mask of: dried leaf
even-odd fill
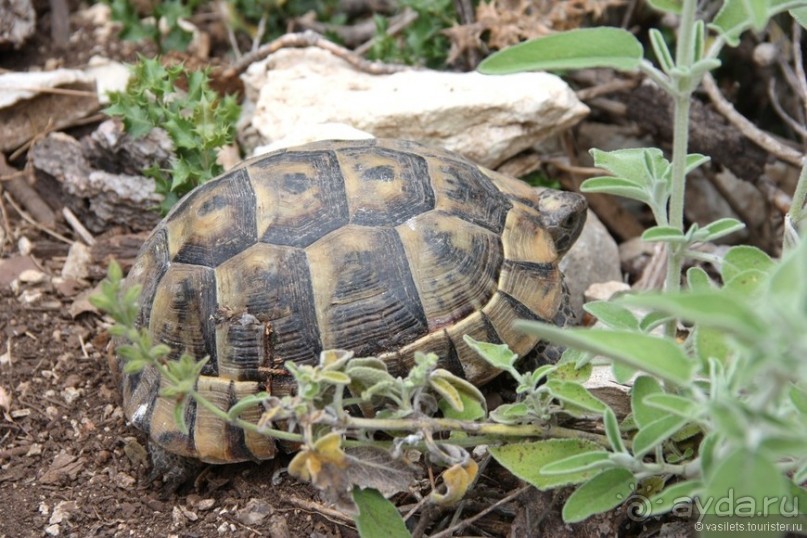
[[[431,498],[436,504],[445,505],[452,505],[460,500],[473,482],[478,470],[478,465],[473,459],[469,458],[464,464],[455,464],[443,473],[443,481],[446,487],[446,491],[443,495],[432,490]]]
[[[0,386],[0,406],[5,412],[9,412],[11,407],[11,396],[6,389],[2,386]]]

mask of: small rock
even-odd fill
[[[654,244],[643,240],[639,237],[635,237],[626,241],[619,245],[619,256],[621,268],[624,273],[630,277],[630,281],[632,282],[639,278],[653,255],[654,251]]]
[[[577,316],[577,320],[582,320],[584,297],[585,291],[594,283],[621,280],[622,276],[620,269],[619,256],[619,251],[615,241],[604,226],[592,211],[589,211],[586,223],[579,239],[560,262],[560,269],[564,274],[571,296],[571,304]]]
[[[38,284],[45,281],[49,276],[37,269],[26,269],[16,278],[21,282],[27,284]]]
[[[233,523],[224,522],[217,528],[217,532],[222,535],[232,533],[236,531],[236,527]]]
[[[132,487],[136,482],[135,478],[127,474],[122,472],[118,472],[114,478],[115,484],[120,488],[126,490]]]
[[[30,305],[35,303],[41,299],[43,295],[42,291],[36,290],[24,290],[19,297],[19,299],[23,304]]]
[[[586,302],[602,300],[605,301],[609,300],[618,293],[630,291],[630,286],[624,282],[618,281],[611,281],[607,282],[597,283],[591,285],[586,289],[585,294]]]
[[[0,3],[0,10],[3,14],[3,22],[0,26],[0,48],[6,48],[10,46],[15,49],[21,48],[26,41],[34,34],[36,27],[36,13],[33,2],[29,0],[5,0]]]
[[[198,515],[194,512],[190,510],[189,510],[183,506],[179,507],[184,517],[190,521],[193,522],[198,520]]]
[[[209,498],[211,499],[203,499],[196,502],[194,506],[197,510],[204,511],[209,510],[213,508],[215,504],[215,499]]]
[[[182,513],[182,512],[178,506],[174,506],[172,510],[172,518],[173,526],[177,527],[186,525],[187,521]]]
[[[60,532],[60,526],[57,524],[52,524],[54,525],[50,525],[45,529],[45,533],[50,536],[59,536]]]
[[[131,437],[124,438],[123,452],[134,466],[142,465],[143,466],[147,465],[148,461],[148,452],[135,438]]]
[[[77,389],[73,387],[66,387],[61,394],[66,403],[71,404],[81,395],[83,391],[81,389]]]
[[[11,417],[16,419],[21,418],[28,417],[31,413],[31,409],[27,408],[22,408],[24,409],[19,409],[11,411],[10,413]]]
[[[60,501],[54,509],[49,521],[50,524],[56,524],[66,522],[74,512],[79,508],[75,501]]]
[[[268,533],[271,538],[284,538],[292,535],[289,527],[287,518],[280,515],[273,515],[268,522]]]
[[[76,280],[86,279],[89,275],[89,265],[92,261],[91,251],[90,247],[80,242],[76,241],[71,246],[66,260],[61,273],[62,278]]]
[[[23,236],[18,241],[18,251],[21,256],[28,256],[33,249],[32,243],[27,237]]]
[[[235,516],[238,521],[246,525],[254,525],[259,523],[264,520],[267,516],[272,514],[273,510],[268,502],[260,499],[253,498],[248,501],[245,507],[238,511]]]

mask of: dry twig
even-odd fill
[[[734,106],[722,95],[711,74],[707,72],[703,79],[703,86],[712,103],[719,112],[734,126],[757,145],[780,159],[801,168],[804,158],[803,154],[785,145],[758,128],[751,122],[735,110]]]
[[[224,73],[225,77],[235,76],[244,72],[251,64],[264,59],[268,56],[284,48],[295,48],[316,47],[324,49],[347,62],[359,70],[372,74],[389,74],[413,69],[409,66],[388,64],[380,62],[372,62],[358,56],[355,52],[340,46],[328,40],[322,36],[312,31],[307,32],[286,34],[261,47],[257,50],[245,55],[231,65]]]

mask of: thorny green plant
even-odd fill
[[[186,72],[182,66],[165,67],[156,59],[141,58],[132,68],[132,76],[125,92],[110,92],[111,105],[104,111],[109,115],[122,117],[126,132],[135,138],[144,136],[156,128],[163,129],[172,141],[174,151],[170,170],[164,170],[156,163],[143,171],[155,180],[157,193],[164,195],[161,207],[164,214],[180,198],[195,187],[223,172],[222,166],[216,162],[218,148],[233,142],[235,135],[235,124],[241,109],[233,96],[220,97],[210,86],[207,73],[203,71]],[[177,86],[178,79],[184,76],[187,82],[187,91],[183,92]]]

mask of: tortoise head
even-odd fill
[[[545,189],[539,193],[539,208],[541,221],[552,237],[559,257],[564,255],[570,249],[581,233],[587,216],[587,202],[581,194],[570,192]]]

